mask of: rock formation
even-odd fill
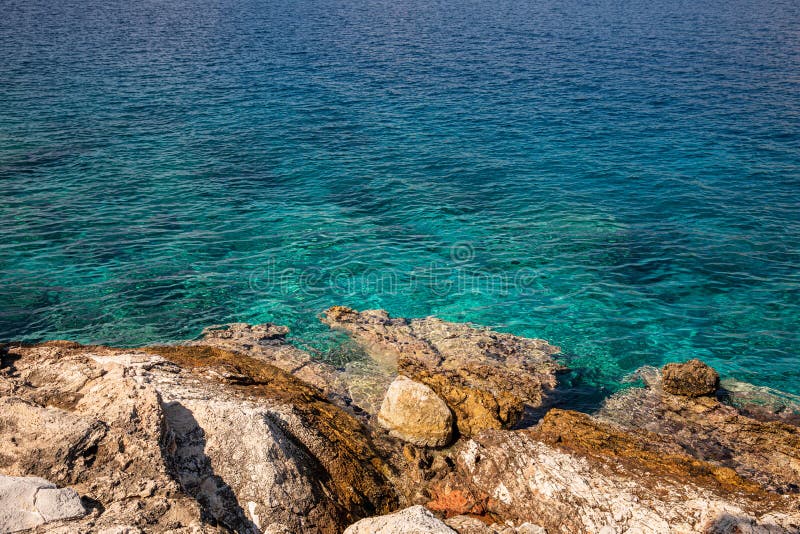
[[[224,325],[212,326],[204,329],[199,339],[187,343],[188,345],[214,347],[245,355],[272,365],[318,388],[326,395],[342,395],[343,391],[338,385],[338,372],[331,366],[312,359],[311,355],[286,342],[286,336],[290,330],[286,327],[269,323],[254,325],[243,323],[232,323]]]
[[[646,432],[632,433],[584,414],[553,409],[533,430],[509,431],[488,430],[459,445],[454,454],[456,470],[432,486],[433,498],[427,507],[445,514],[477,514],[487,518],[501,518],[516,525],[532,523],[551,532],[737,532],[729,526],[736,525],[743,532],[800,532],[800,517],[796,500],[768,492],[758,484],[740,477],[732,470],[693,458],[665,440]]]
[[[721,388],[715,371],[701,362],[669,365],[662,371],[646,367],[638,373],[646,387],[630,387],[608,398],[596,415],[551,408],[534,427],[511,430],[524,406],[537,406],[555,383],[555,348],[547,343],[433,319],[392,319],[384,312],[332,308],[324,321],[351,334],[377,362],[351,362],[344,371],[318,361],[286,341],[286,329],[275,325],[230,325],[206,330],[201,339],[179,345],[121,349],[56,342],[33,345],[11,344],[0,347],[0,533],[23,529],[64,534],[219,533],[458,532],[462,534],[526,534],[592,532],[800,533],[800,406],[789,396],[724,380]],[[461,435],[451,435],[455,423]]]
[[[741,476],[756,482],[768,490],[786,494],[800,495],[800,427],[780,421],[760,420],[748,416],[741,410],[708,396],[696,397],[669,394],[663,386],[660,373],[650,371],[647,375],[648,387],[628,389],[607,399],[599,413],[602,419],[616,423],[629,432],[644,429],[668,441],[694,457],[732,469]],[[673,390],[688,391],[697,380],[687,377],[688,385],[673,385]]]
[[[552,359],[559,349],[541,340],[522,338],[486,329],[448,322],[432,317],[409,320],[391,317],[383,310],[358,311],[343,307],[332,307],[324,313],[323,322],[333,328],[345,331],[364,347],[365,351],[376,360],[397,368],[397,372],[429,386],[444,400],[455,414],[457,428],[462,435],[469,436],[488,428],[509,428],[519,421],[526,406],[540,406],[544,394],[556,385],[556,373],[561,367]]]
[[[126,524],[149,532],[234,530],[248,532],[283,529],[292,532],[336,532],[361,517],[389,511],[397,500],[385,477],[386,469],[357,420],[324,399],[317,389],[260,360],[213,347],[153,347],[131,351],[62,343],[50,343],[34,347],[10,346],[3,356],[3,375],[0,380],[3,408],[0,412],[0,472],[9,475],[39,476],[76,489],[93,512],[73,528],[89,530]]]

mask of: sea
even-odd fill
[[[194,338],[209,324],[274,322],[291,327],[290,341],[339,366],[359,356],[317,319],[331,305],[384,309],[396,317],[434,316],[549,341],[561,348],[575,384],[613,392],[636,368],[697,357],[716,367],[723,376],[800,395],[800,3],[795,0],[392,0],[0,0],[0,341],[65,339],[124,347]]]

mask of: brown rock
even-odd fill
[[[130,350],[47,344],[36,346],[11,346],[3,356],[4,373],[0,373],[0,469],[5,475],[24,476],[35,474],[73,488],[90,503],[90,515],[63,526],[48,525],[49,532],[93,532],[123,524],[147,532],[206,532],[237,531],[336,532],[362,517],[391,511],[397,500],[385,476],[389,473],[358,421],[326,400],[320,390],[259,359],[213,347],[188,346],[147,348]]]
[[[540,406],[544,395],[556,385],[556,373],[561,367],[552,359],[559,349],[542,340],[528,339],[462,324],[446,322],[436,318],[412,319],[392,318],[383,310],[356,311],[345,307],[333,307],[324,314],[323,322],[352,336],[373,359],[395,367],[398,372],[429,386],[444,400],[455,414],[457,428],[461,434],[469,436],[487,428],[509,428],[519,421],[525,406]]]
[[[692,397],[706,396],[714,394],[718,388],[720,380],[718,374],[714,369],[697,359],[693,359],[685,363],[671,363],[664,366],[663,371],[663,387],[664,391],[671,394]]]
[[[800,494],[800,430],[797,426],[771,420],[761,421],[747,415],[735,407],[724,404],[714,397],[691,397],[662,393],[657,372],[649,380],[649,387],[627,389],[607,399],[599,413],[600,418],[617,423],[630,433],[644,428],[695,457],[733,470],[741,476],[757,483],[771,491],[793,494]]]
[[[275,366],[320,389],[327,395],[342,395],[342,390],[337,385],[338,374],[332,366],[312,359],[311,355],[287,342],[285,338],[289,331],[288,327],[269,323],[253,325],[245,323],[233,323],[224,325],[208,327],[203,330],[200,339],[186,344],[214,347],[242,354]]]
[[[645,431],[631,431],[577,412],[551,410],[537,428],[516,431],[488,430],[458,445],[454,452],[456,467],[447,480],[433,484],[429,489],[435,498],[427,506],[448,515],[474,514],[482,510],[487,524],[499,519],[519,529],[527,522],[551,532],[716,532],[720,526],[739,527],[748,532],[798,532],[800,517],[795,501],[768,492],[730,470],[693,457],[665,438]]]

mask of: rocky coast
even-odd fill
[[[341,369],[322,362],[287,341],[288,328],[277,325],[234,324],[207,328],[198,339],[179,344],[125,349],[55,341],[34,345],[8,342],[0,349],[0,532],[107,533],[464,533],[800,533],[800,404],[786,394],[720,379],[715,370],[696,359],[638,371],[638,384],[612,395],[592,414],[560,408],[556,392],[563,367],[558,348],[545,342],[434,318],[398,319],[383,311],[332,307],[320,317],[325,324],[346,334],[366,357]]]

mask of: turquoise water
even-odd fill
[[[428,315],[483,324],[521,335],[543,337],[562,347],[588,383],[609,385],[639,366],[698,356],[718,367],[726,375],[800,394],[800,4],[789,0],[526,2],[340,0],[191,2],[3,0],[0,33],[0,339],[41,340],[55,338],[128,345],[192,338],[206,325],[230,321],[273,321],[291,326],[297,341],[327,354],[337,343],[314,318],[330,304],[383,308],[403,317]]]

